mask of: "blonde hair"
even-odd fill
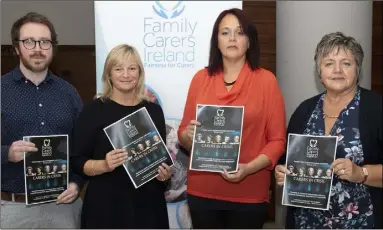
[[[103,90],[101,94],[96,95],[96,98],[100,98],[103,101],[108,98],[110,98],[112,94],[113,88],[112,82],[110,78],[110,74],[113,67],[117,65],[130,58],[134,59],[139,67],[139,77],[137,85],[135,89],[135,94],[136,98],[140,101],[147,100],[145,93],[145,73],[142,61],[138,52],[136,48],[127,44],[120,44],[113,48],[109,53],[105,61],[102,77],[102,82]]]

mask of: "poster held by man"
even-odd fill
[[[68,135],[48,135],[44,136],[24,136],[22,140],[34,143],[38,150],[37,152],[24,152],[24,167],[25,183],[26,205],[31,205],[52,202],[56,202],[58,196],[67,189],[69,176],[67,171],[68,167],[69,144]]]

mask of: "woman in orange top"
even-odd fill
[[[208,104],[238,106],[245,106],[240,156],[238,171],[232,174],[195,171],[189,171],[187,190],[193,228],[262,228],[267,212],[267,205],[269,201],[270,172],[284,151],[285,145],[285,111],[283,99],[275,77],[271,72],[259,67],[259,46],[256,28],[246,19],[242,10],[238,9],[232,9],[221,12],[214,25],[211,41],[209,63],[208,67],[197,72],[193,78],[188,93],[183,118],[178,131],[179,140],[184,147],[191,149],[195,125],[201,125],[195,120],[196,104]]]

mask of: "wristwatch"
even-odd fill
[[[362,172],[363,170],[364,177],[361,183],[362,184],[364,184],[366,181],[368,177],[368,172],[367,168],[363,167],[362,168]]]

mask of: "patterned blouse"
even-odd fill
[[[331,193],[329,210],[320,210],[304,208],[296,208],[294,214],[295,228],[307,229],[320,228],[322,229],[327,228],[352,229],[367,228],[374,228],[375,219],[369,191],[367,186],[359,183],[353,183],[340,179],[334,174]],[[357,165],[363,165],[364,158],[362,145],[360,138],[358,117],[359,113],[360,89],[358,89],[352,101],[342,110],[329,135],[336,135],[339,137],[336,158],[347,158]],[[315,109],[312,114],[307,124],[304,134],[317,135],[325,135],[325,129],[323,109],[323,104],[325,93],[320,98]]]

